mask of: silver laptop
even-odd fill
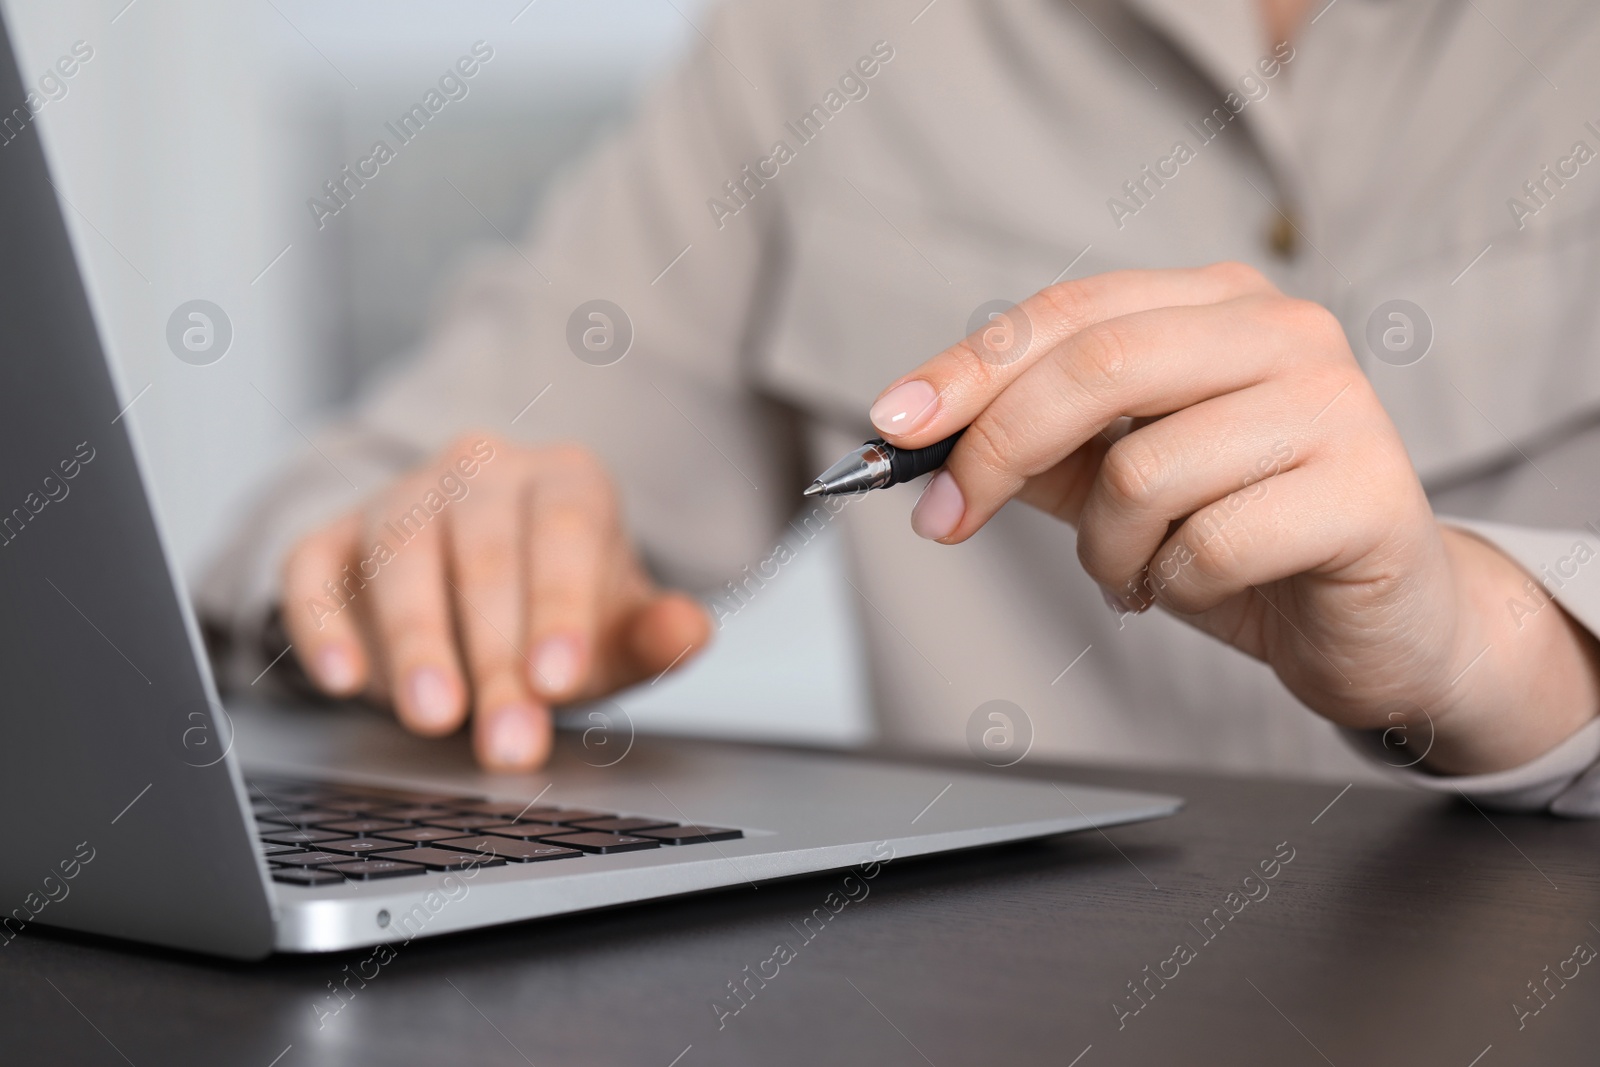
[[[222,704],[152,507],[19,79],[8,34],[0,22],[0,100],[11,106],[0,151],[0,710],[0,948],[37,923],[233,957],[345,949],[850,867],[858,884],[895,859],[1155,818],[1178,810],[1175,798],[748,747],[634,739],[590,722],[562,737],[550,767],[532,776],[487,776],[472,768],[465,746],[411,739],[376,712]]]

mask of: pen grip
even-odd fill
[[[888,485],[901,484],[936,470],[942,466],[964,432],[964,429],[940,441],[920,449],[894,449],[891,459],[891,477]]]

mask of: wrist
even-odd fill
[[[1600,713],[1600,641],[1573,620],[1525,570],[1493,546],[1464,531],[1442,526],[1440,530],[1458,596],[1458,620],[1449,689],[1433,714],[1433,743],[1423,764],[1436,773],[1456,775],[1494,772],[1518,766],[1548,752]]]

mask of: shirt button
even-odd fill
[[[1266,233],[1265,242],[1270,251],[1282,259],[1293,259],[1298,250],[1299,237],[1295,222],[1289,214],[1281,211],[1275,213]]]

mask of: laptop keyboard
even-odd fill
[[[289,885],[318,886],[412,876],[477,867],[571,859],[668,847],[687,847],[743,837],[742,830],[680,823],[647,816],[492,799],[477,796],[274,777],[250,780],[249,789],[260,849],[269,864],[274,881]]]

